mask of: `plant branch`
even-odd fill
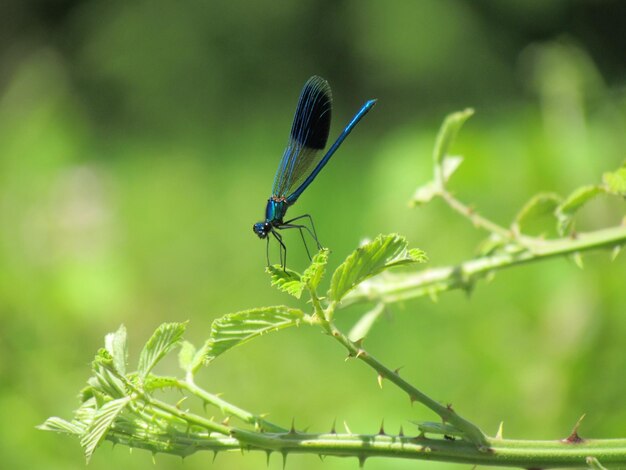
[[[437,414],[443,421],[453,425],[466,436],[468,440],[479,446],[485,445],[485,436],[479,428],[472,423],[459,416],[450,406],[445,406],[432,399],[401,377],[398,373],[390,369],[383,364],[363,349],[361,345],[350,340],[347,336],[337,329],[333,323],[329,323],[323,326],[327,332],[347,349],[350,357],[358,358],[376,371],[380,379],[387,379],[402,390],[407,393],[411,402],[418,401]]]
[[[526,249],[515,246],[513,250],[467,261],[455,266],[428,269],[412,274],[388,274],[364,282],[346,296],[342,302],[341,307],[363,302],[376,302],[391,303],[456,289],[470,289],[477,280],[501,270],[515,266],[543,260],[557,256],[574,255],[587,251],[618,247],[626,244],[626,226],[612,228],[579,234],[574,238],[570,237],[550,240],[537,240]]]

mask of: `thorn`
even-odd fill
[[[400,437],[404,437],[404,433],[402,425],[401,424],[400,429],[398,435]]]
[[[208,405],[206,401],[203,401],[203,410],[206,415],[207,412],[207,407]]]
[[[152,452],[151,455],[152,461],[154,466],[155,464],[156,466],[156,452]]]
[[[362,345],[365,338],[366,337],[363,337],[353,342],[356,346],[360,349]]]
[[[451,412],[451,413],[455,413],[455,412],[451,403],[448,403],[446,406],[447,410]]]
[[[283,470],[285,469],[286,465],[287,457],[288,453],[284,451],[280,453],[282,453],[283,461],[283,467],[282,465]]]
[[[326,456],[322,454],[318,454],[318,456],[322,462],[324,461],[325,457]]]
[[[219,393],[215,393],[214,396],[218,398],[222,397],[225,394],[222,392],[217,392]]]
[[[295,420],[296,419],[292,418],[291,426],[288,434],[297,434],[297,432],[295,428]]]
[[[228,426],[229,425],[230,417],[231,416],[227,416],[223,419],[225,420],[222,420],[221,424],[225,426]]]
[[[175,406],[177,409],[181,409],[181,405],[186,401],[188,397],[187,396],[183,396],[175,405]]]
[[[352,434],[352,433],[349,427],[348,426],[347,422],[344,420],[343,424],[344,424],[345,429],[348,434]]]
[[[417,401],[417,398],[414,396],[412,395],[409,397],[411,406],[413,405],[413,403]]]
[[[333,421],[330,432],[330,434],[336,434],[336,417]]]
[[[401,367],[396,368],[394,371],[395,374],[399,376],[400,375],[399,372],[404,366],[399,366]]]
[[[580,252],[575,252],[572,256],[572,258],[574,262],[580,269],[584,269],[584,265],[582,256],[581,256]]]
[[[214,463],[218,454],[218,451],[213,451],[213,456],[212,463]]]
[[[614,247],[611,254],[611,261],[615,261],[615,260],[620,253],[622,248],[622,246],[620,245],[618,245]]]
[[[364,456],[360,456],[358,457],[359,463],[359,467],[360,469],[364,468],[365,463],[366,459],[366,457]]]
[[[382,389],[383,387],[383,375],[379,373],[377,377],[377,381],[380,388]]]
[[[584,442],[584,439],[579,436],[578,431],[583,419],[584,419],[585,415],[584,413],[578,420],[574,426],[570,434],[567,438],[562,440],[561,442],[572,444],[576,444],[579,443]]]
[[[386,435],[384,428],[384,418],[381,423],[380,428],[378,434],[379,435]]]
[[[496,434],[495,439],[502,440],[503,438],[503,421],[501,421],[499,425],[498,430]]]
[[[357,359],[362,356],[364,357],[366,356],[366,352],[362,349],[359,348],[356,354],[355,358],[357,358]]]
[[[267,467],[269,467],[270,463],[271,450],[266,450],[266,463]]]

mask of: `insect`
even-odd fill
[[[254,224],[253,231],[262,239],[267,239],[266,255],[269,267],[269,235],[273,234],[280,246],[280,260],[283,270],[286,266],[287,248],[278,230],[289,229],[299,229],[307,254],[311,258],[304,235],[304,229],[313,237],[319,249],[323,248],[317,237],[312,218],[308,213],[288,220],[284,220],[288,208],[293,205],[304,191],[312,182],[327,163],[348,135],[363,117],[376,103],[375,98],[366,102],[347,125],[334,143],[320,159],[321,152],[326,146],[330,128],[332,105],[332,96],[330,86],[326,80],[318,76],[311,76],[302,89],[296,109],[288,143],[275,175],[271,196],[268,200],[265,211],[265,220]],[[307,218],[311,228],[301,223],[295,223]]]

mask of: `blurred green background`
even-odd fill
[[[458,196],[502,224],[508,224],[525,201],[539,190],[567,193],[582,184],[598,182],[603,171],[616,168],[626,156],[626,4],[618,1],[474,1],[434,0],[414,2],[341,1],[71,1],[3,0],[0,4],[0,462],[1,468],[83,469],[82,452],[76,440],[34,429],[50,415],[70,417],[102,337],[123,323],[128,327],[132,362],[152,330],[162,322],[191,320],[186,338],[198,344],[207,337],[211,321],[222,314],[257,306],[298,302],[271,289],[265,272],[265,246],[250,229],[260,219],[288,133],[299,90],[309,76],[317,73],[330,81],[336,102],[331,139],[368,97],[380,100],[289,214],[312,213],[322,242],[332,249],[333,268],[364,238],[396,231],[429,254],[432,267],[470,258],[483,235],[438,202],[412,211],[406,205],[416,187],[430,179],[430,154],[438,125],[447,113],[472,105],[478,113],[465,127],[454,149],[468,158],[452,182]],[[561,439],[584,412],[583,436],[626,437],[624,257],[611,263],[606,252],[585,256],[584,271],[563,258],[500,273],[491,284],[481,283],[470,298],[459,292],[394,306],[367,341],[370,351],[435,398],[450,404],[492,434],[502,420],[506,437]],[[344,362],[344,351],[314,329],[302,328],[268,336],[229,353],[198,377],[207,388],[252,411],[320,433],[345,420],[354,432],[376,432],[383,417],[387,430],[412,429],[408,419],[433,419],[391,386],[379,390],[372,372],[354,361]],[[95,455],[89,468],[182,468],[179,458],[135,452],[106,443]],[[183,468],[265,468],[265,454],[211,456],[202,452],[185,460]],[[624,203],[600,199],[582,212],[578,228],[588,230],[617,224],[624,213]],[[288,468],[355,469],[357,461],[290,455]],[[448,464],[370,460],[367,469],[459,468]],[[291,268],[302,269],[307,261],[297,234],[287,234]],[[364,309],[353,308],[339,320],[347,328]],[[161,367],[161,373],[174,374],[174,361]],[[269,468],[283,468],[279,456],[273,456]]]

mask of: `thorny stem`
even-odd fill
[[[444,187],[442,190],[437,193],[451,208],[464,217],[469,219],[473,224],[474,226],[499,235],[504,239],[511,239],[514,237],[514,233],[510,230],[480,215],[471,208],[456,198]]]
[[[617,247],[626,244],[626,225],[584,233],[577,234],[575,238],[563,238],[551,240],[536,240],[532,246],[467,261],[456,266],[443,267],[423,270],[414,274],[388,275],[377,280],[365,281],[343,299],[341,306],[343,308],[356,303],[373,301],[387,303],[392,303],[459,288],[468,289],[479,279],[503,269],[564,255],[573,255],[587,251]]]
[[[178,381],[179,387],[188,391],[206,403],[216,406],[225,414],[234,416],[249,424],[251,424],[263,431],[276,432],[285,432],[288,430],[240,408],[224,400],[217,396],[206,391],[195,384],[192,377],[188,377],[185,381]]]
[[[418,401],[440,416],[443,421],[451,424],[465,434],[469,441],[473,442],[476,446],[483,446],[486,438],[482,431],[472,423],[459,416],[451,407],[443,405],[432,399],[405,380],[396,372],[390,369],[376,359],[363,349],[361,345],[352,341],[344,334],[331,322],[322,325],[329,335],[333,337],[347,349],[350,357],[354,357],[359,359],[374,369],[382,379],[387,379],[402,390],[407,393],[411,402]],[[334,305],[331,305],[328,310],[334,309]],[[332,316],[327,313],[326,316]]]

